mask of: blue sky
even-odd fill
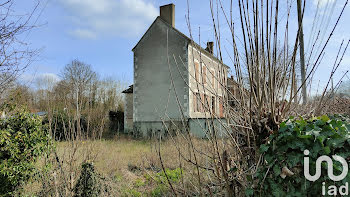
[[[159,14],[159,6],[173,2],[176,6],[176,28],[189,36],[189,32],[185,18],[187,14],[187,1],[183,0],[65,0],[41,0],[36,14],[39,18],[36,24],[41,25],[25,35],[25,40],[34,48],[40,48],[41,52],[38,58],[22,76],[23,80],[27,82],[44,75],[59,76],[61,69],[73,59],[78,59],[92,65],[93,69],[103,77],[106,76],[126,80],[132,84],[133,70],[133,54],[131,50],[135,45],[149,26]],[[344,4],[345,0],[307,0],[304,27],[306,48],[312,36],[310,33],[317,6],[319,6],[320,13],[316,20],[324,20],[323,26],[317,26],[326,34],[323,38],[324,43],[334,23],[336,18]],[[319,81],[321,86],[326,83],[339,46],[343,38],[346,42],[350,37],[350,27],[349,22],[350,14],[348,5],[334,35],[330,42],[322,62],[314,78],[314,86],[311,92],[315,92]],[[194,39],[198,42],[199,26],[202,47],[206,41],[214,40],[212,24],[209,6],[209,0],[189,0],[190,20]],[[222,27],[222,42],[227,51],[231,54],[230,39],[230,33],[221,15],[220,19]],[[15,7],[18,14],[27,12],[34,6],[37,1],[17,0]],[[296,32],[297,25],[296,14],[296,0],[287,0],[293,4],[290,25],[290,39],[294,39],[292,32]],[[350,69],[350,53],[347,52],[337,74],[334,81],[338,81],[343,72]],[[333,16],[328,24],[322,16],[327,16],[334,4]],[[233,16],[239,29],[238,11],[236,7]],[[286,6],[285,0],[281,5],[281,21],[286,18],[282,13]],[[224,63],[232,65],[224,49]],[[233,1],[235,7],[238,1]]]

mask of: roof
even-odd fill
[[[241,86],[233,77],[233,76],[229,77],[227,79],[227,84],[229,88]],[[249,92],[243,85],[243,90],[247,93]]]
[[[121,92],[123,93],[133,93],[133,85],[130,85],[129,88],[126,89]]]
[[[227,78],[227,82],[228,86],[235,86],[236,84],[236,86],[240,85],[236,82],[235,78],[234,80],[232,75],[231,77],[229,77]]]
[[[158,16],[150,26],[138,42],[133,48],[132,51],[139,45],[141,41],[145,36],[146,34],[156,22],[158,20],[162,21],[165,24],[170,28],[172,29],[194,46],[199,49],[208,56],[213,59],[219,62],[228,68],[230,68],[229,67],[211,53],[206,50],[200,46],[200,45],[195,42],[190,38],[177,29],[173,27],[164,20],[159,16]]]
[[[44,116],[48,113],[44,111],[40,111],[40,112],[35,113],[36,115],[40,116]]]

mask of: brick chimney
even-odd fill
[[[160,17],[168,23],[173,27],[175,27],[175,5],[171,3],[171,4],[160,6]]]
[[[205,50],[206,50],[210,53],[213,54],[213,52],[214,42],[207,42],[207,46]]]

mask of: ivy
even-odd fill
[[[309,150],[310,166],[310,173],[314,175],[316,161],[319,156],[324,155],[332,156],[336,154],[343,157],[348,161],[350,158],[349,148],[350,150],[350,122],[348,117],[338,115],[330,116],[323,115],[319,117],[314,117],[307,120],[300,118],[291,117],[280,124],[280,128],[278,132],[270,136],[266,144],[262,144],[259,149],[260,153],[264,155],[264,163],[259,168],[254,177],[258,184],[252,188],[246,189],[246,196],[321,196],[322,188],[322,181],[329,185],[335,185],[339,186],[350,181],[350,177],[348,174],[343,181],[335,182],[329,179],[327,175],[327,166],[325,162],[322,163],[322,176],[317,181],[313,182],[308,181],[304,176],[303,167],[304,169],[304,149]],[[342,165],[338,162],[334,160],[333,165],[334,174],[339,175],[342,170]],[[281,175],[284,166],[293,173],[283,178]]]

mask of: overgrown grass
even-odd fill
[[[159,150],[158,143],[150,141],[128,139],[126,138],[106,140],[97,140],[56,142],[57,157],[61,159],[62,167],[68,176],[73,176],[74,183],[78,179],[80,172],[80,165],[85,161],[91,161],[93,164],[97,173],[104,177],[110,190],[109,194],[121,196],[161,196],[168,192],[170,192],[168,188],[169,185],[161,166],[157,151]],[[160,147],[164,163],[166,174],[172,184],[179,184],[180,179],[183,172],[179,167],[178,163],[178,159],[174,157],[176,151],[171,142],[164,142]],[[24,186],[24,195],[42,195],[43,180],[32,180],[32,182]],[[46,172],[46,176],[53,179],[52,172],[60,172],[52,164],[52,168]],[[39,161],[38,166],[42,165],[45,161]],[[50,190],[55,192],[55,187]]]

